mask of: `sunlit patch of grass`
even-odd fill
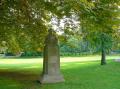
[[[7,65],[11,64],[9,65],[13,64],[12,65],[16,64],[14,65],[19,64],[27,64],[25,63],[30,64],[36,64],[37,63],[38,64],[43,62],[43,59],[42,61],[43,58],[35,58],[25,59],[21,58],[15,59],[10,58],[9,60],[8,57],[6,61],[6,59],[0,59],[0,65],[5,64],[9,64]],[[97,56],[90,56],[76,57],[63,57],[61,58],[61,62],[77,62],[90,61],[94,61],[101,60],[101,56],[99,55],[95,55]],[[120,57],[118,56],[107,56],[107,59],[117,59]]]
[[[39,68],[39,66],[27,66],[29,67],[24,67],[25,70],[25,68],[28,69]]]
[[[42,62],[42,58],[36,58],[32,59],[1,59],[0,64],[13,64],[11,65],[16,64],[14,65],[19,64],[26,64],[27,62],[27,64],[40,63]]]

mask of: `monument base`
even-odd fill
[[[47,83],[55,83],[64,82],[65,81],[62,75],[48,75],[46,74],[42,76],[41,77],[40,81],[39,79],[40,83],[44,84]]]

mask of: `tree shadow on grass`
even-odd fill
[[[0,89],[39,89],[36,87],[40,87],[40,85],[41,84],[37,83],[37,81],[40,77],[40,73],[34,74],[36,73],[32,73],[25,71],[24,72],[20,71],[5,70],[0,70]]]
[[[0,70],[0,76],[7,77],[5,78],[10,78],[14,80],[22,80],[20,81],[25,80],[29,80],[27,79],[31,80],[34,80],[38,78],[38,75],[34,74],[30,73],[32,74],[28,73],[24,73],[12,71],[6,70]]]

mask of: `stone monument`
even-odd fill
[[[40,79],[40,83],[44,83],[42,84],[47,83],[54,83],[63,82],[64,80],[64,79],[60,72],[60,58],[59,51],[58,40],[56,36],[54,31],[51,29],[50,29],[47,36],[45,40],[44,52],[43,67],[43,71],[42,75]]]

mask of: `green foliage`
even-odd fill
[[[75,15],[80,23],[80,27],[81,33],[84,39],[86,39],[90,41],[91,45],[98,46],[98,48],[103,47],[107,49],[111,48],[112,43],[111,43],[113,39],[112,39],[118,31],[118,28],[120,24],[119,15],[120,17],[120,11],[118,7],[120,5],[120,1],[118,0],[68,0],[60,0],[56,1],[56,0],[51,1],[47,0],[40,0],[42,1],[36,0],[1,0],[0,5],[0,41],[6,41],[9,47],[16,45],[16,50],[15,54],[18,51],[32,50],[43,49],[44,43],[44,39],[47,33],[47,30],[49,27],[48,23],[50,22],[51,18],[55,16],[59,19],[66,17],[71,18],[72,15]],[[63,29],[65,34],[63,35],[71,35],[74,33],[78,35],[74,27],[74,26],[70,29],[69,25],[68,25]],[[15,50],[15,46],[10,49]],[[69,44],[72,45],[74,44]]]
[[[9,50],[8,48],[8,53],[12,53],[16,55],[19,54],[20,54],[21,50],[18,43],[17,42],[15,37],[13,36],[11,36],[9,42],[8,41],[9,45],[8,43],[9,47],[8,45]],[[14,46],[13,47],[13,45],[14,45]]]
[[[20,57],[41,57],[43,54],[41,52],[33,51],[27,51],[23,53],[22,54]]]
[[[101,50],[104,49],[106,50],[110,50],[112,48],[113,40],[114,40],[113,36],[117,33],[118,33],[118,28],[116,29],[114,29],[114,26],[118,27],[120,23],[120,20],[118,18],[120,11],[119,13],[118,3],[119,1],[118,0],[106,1],[99,0],[94,2],[93,1],[93,6],[91,8],[87,8],[90,10],[88,10],[89,12],[86,11],[85,13],[81,13],[81,16],[83,16],[83,18],[81,18],[81,26],[83,27],[81,27],[83,31],[82,31],[84,35],[84,39],[88,40],[91,43],[93,47],[98,48]]]
[[[67,40],[66,42],[60,42],[60,52],[61,56],[78,56],[92,54],[97,51],[96,50],[95,48],[94,52],[92,48],[90,48],[90,45],[88,41],[84,41],[83,39],[79,39],[73,36],[70,36]]]

